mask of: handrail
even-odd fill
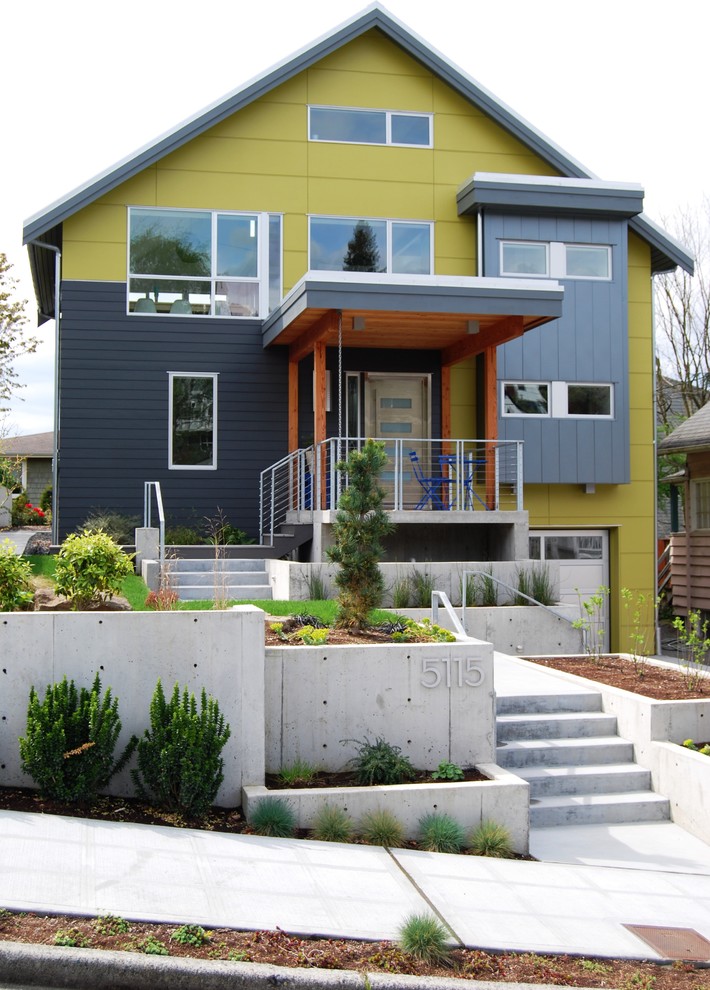
[[[156,481],[152,482],[144,482],[144,527],[150,528],[152,515],[151,511],[152,507],[151,491],[154,491],[157,507],[159,527],[159,562],[161,578],[165,559],[165,517],[160,482]]]
[[[448,596],[442,591],[432,590],[431,595],[432,621],[438,625],[439,599],[454,627],[454,631],[463,637],[468,638],[468,636],[463,625],[456,614]]]
[[[465,619],[467,578],[470,576],[481,576],[493,581],[496,584],[512,592],[515,596],[523,598],[555,616],[573,625],[577,620],[573,619],[566,615],[556,612],[553,608],[542,603],[528,595],[520,591],[513,586],[497,578],[493,577],[489,572],[477,570],[464,570],[462,576],[462,593],[461,597],[462,623],[465,630]]]

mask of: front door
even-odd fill
[[[412,472],[408,455],[410,450],[416,450],[422,461],[427,461],[429,454],[428,440],[430,436],[430,375],[390,374],[367,373],[364,377],[364,389],[365,435],[385,440],[389,461],[381,476],[382,483],[388,489],[394,482],[394,461],[395,445],[390,440],[403,439],[402,450],[403,459],[402,492],[404,507],[416,505],[421,496],[421,489]]]

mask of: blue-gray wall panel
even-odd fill
[[[484,275],[500,277],[500,240],[517,239],[612,245],[612,278],[608,281],[559,279],[565,290],[562,318],[535,329],[498,349],[498,380],[589,382],[611,382],[614,386],[615,414],[613,420],[564,419],[553,417],[540,420],[499,416],[499,434],[502,439],[524,439],[524,475],[526,483],[609,484],[629,483],[630,475],[628,388],[628,355],[627,224],[626,220],[502,214],[487,210],[484,214]]]

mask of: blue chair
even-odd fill
[[[448,495],[451,479],[443,475],[432,477],[425,477],[416,452],[410,450],[409,455],[412,465],[414,475],[424,493],[415,507],[418,511],[423,508],[430,503],[434,509],[447,511],[450,507]],[[441,496],[446,495],[446,500]]]

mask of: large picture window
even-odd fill
[[[309,111],[309,140],[314,141],[423,147],[431,147],[432,115],[428,114],[370,109],[310,106]]]
[[[169,469],[217,469],[217,375],[169,373]]]
[[[129,211],[129,274],[128,311],[142,314],[223,316],[252,318],[264,315],[281,300],[281,217],[276,215],[229,213],[202,211],[134,208]]]
[[[377,272],[399,274],[432,274],[432,225],[426,222],[357,218],[327,217],[311,217],[309,242],[310,250],[309,266],[311,270],[366,272]]]

